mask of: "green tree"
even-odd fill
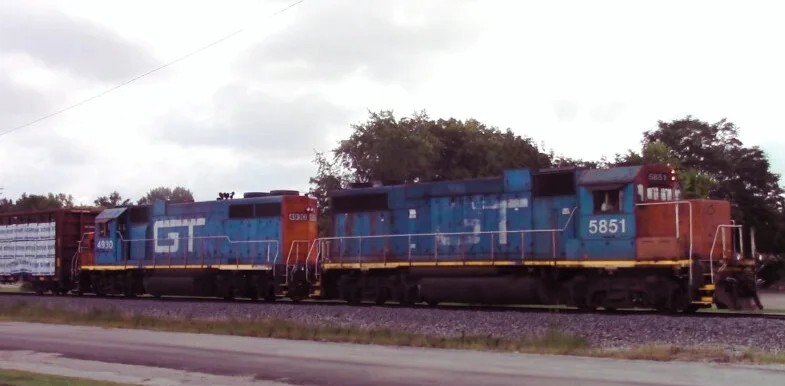
[[[52,210],[53,209],[70,208],[74,208],[73,197],[62,193],[55,194],[49,193],[46,195],[40,195],[23,193],[21,197],[17,199],[14,205],[14,210],[21,211]]]
[[[3,198],[1,199],[0,200],[0,213],[10,212],[15,210],[15,205],[13,201],[13,200],[7,198]]]
[[[310,180],[312,187],[309,193],[317,199],[317,204],[320,211],[319,222],[319,235],[325,236],[330,234],[330,224],[329,220],[331,213],[327,195],[329,192],[346,188],[351,180],[351,175],[341,168],[337,159],[329,160],[322,152],[316,154],[314,162],[317,166],[317,173],[315,177],[311,177]]]
[[[530,138],[520,137],[510,130],[502,131],[496,128],[487,126],[475,120],[460,121],[452,118],[435,120],[429,118],[424,111],[397,120],[389,110],[370,114],[366,122],[353,125],[353,134],[333,151],[339,166],[348,171],[356,182],[372,182],[377,181],[403,183],[468,178],[496,175],[506,168],[523,167],[545,167],[550,165],[550,158],[539,150]]]
[[[784,190],[779,184],[779,175],[770,171],[770,164],[764,152],[756,146],[746,147],[738,138],[738,129],[736,125],[724,119],[715,123],[709,123],[688,117],[668,122],[658,121],[658,128],[644,133],[644,146],[659,143],[666,145],[670,155],[678,159],[682,180],[686,187],[695,194],[712,198],[727,199],[734,203],[733,217],[745,226],[756,228],[757,244],[761,251],[781,253],[785,250],[785,223],[783,213],[785,206]],[[745,240],[745,246],[749,247],[749,240]]]
[[[333,158],[329,159],[322,153],[316,154],[317,175],[311,179],[311,193],[319,200],[321,213],[327,215],[330,211],[326,196],[329,191],[344,188],[351,182],[405,183],[486,177],[499,175],[504,169],[529,167],[540,168],[552,166],[551,156],[541,151],[531,138],[519,136],[508,129],[504,131],[488,126],[474,119],[463,121],[452,118],[433,120],[424,112],[416,112],[410,117],[396,119],[391,111],[382,111],[378,113],[370,112],[367,121],[353,125],[353,133],[333,150]]]
[[[589,161],[581,159],[563,156],[558,156],[552,155],[553,162],[551,166],[557,168],[567,168],[571,167],[580,168],[585,168],[592,169],[602,167],[607,163],[603,158],[599,161]]]
[[[624,166],[650,164],[668,164],[677,170],[677,175],[682,186],[683,198],[708,198],[717,184],[715,179],[711,174],[689,167],[685,167],[678,154],[671,149],[668,145],[660,141],[648,142],[644,139],[644,144],[640,154],[630,150],[624,155],[616,154],[615,161],[610,164],[613,166]]]
[[[99,207],[104,208],[112,208],[120,206],[126,206],[131,204],[131,199],[123,199],[121,195],[117,191],[113,191],[113,192],[106,196],[101,196],[94,200],[94,204]]]
[[[138,200],[138,205],[144,205],[151,204],[156,200],[162,200],[175,203],[188,202],[195,202],[191,191],[185,188],[177,186],[173,189],[166,187],[158,187],[150,190],[145,196]]]

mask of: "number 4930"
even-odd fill
[[[589,221],[588,230],[590,234],[615,234],[620,232],[625,234],[626,230],[626,224],[625,219],[609,219],[611,220],[604,219],[598,220],[594,219]]]

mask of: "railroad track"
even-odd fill
[[[652,310],[617,310],[611,311],[603,310],[587,311],[565,306],[498,305],[446,304],[433,306],[424,304],[406,305],[395,303],[387,303],[379,305],[371,302],[363,302],[363,303],[351,305],[352,307],[375,308],[401,308],[447,310],[510,312],[524,312],[574,314],[634,315],[646,315],[694,318],[744,318],[777,319],[785,320],[785,313],[750,312],[736,311],[699,311],[691,314],[675,313],[663,313]],[[6,297],[65,298],[92,299],[110,299],[121,302],[140,302],[151,301],[181,303],[249,304],[257,304],[261,306],[267,304],[296,304],[297,306],[310,307],[348,306],[347,302],[335,300],[306,300],[295,303],[287,299],[280,299],[273,303],[269,303],[262,300],[240,299],[229,300],[209,297],[202,297],[170,296],[157,298],[147,295],[134,297],[83,295],[79,296],[71,294],[63,296],[57,295],[39,295],[32,292],[0,292],[0,296]]]

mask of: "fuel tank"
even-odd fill
[[[540,294],[542,282],[538,277],[522,277],[508,276],[491,278],[487,277],[442,277],[421,278],[419,282],[421,298],[428,302],[446,303],[450,302],[467,303],[498,304],[543,304]]]
[[[143,280],[143,284],[146,292],[155,295],[184,296],[214,296],[216,292],[214,275],[204,274],[184,274],[173,273],[169,274],[163,273],[158,273],[152,276],[146,276]]]

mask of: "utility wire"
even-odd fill
[[[221,43],[244,31],[245,28],[240,28],[198,49],[181,56],[176,59],[162,65],[110,88],[98,94],[59,110],[29,122],[4,131],[0,132],[0,136],[2,136],[33,125],[37,123],[65,112],[80,106],[114,91],[133,82],[188,58],[196,54]],[[305,0],[299,0],[273,13],[272,17],[284,12],[303,2]]]

